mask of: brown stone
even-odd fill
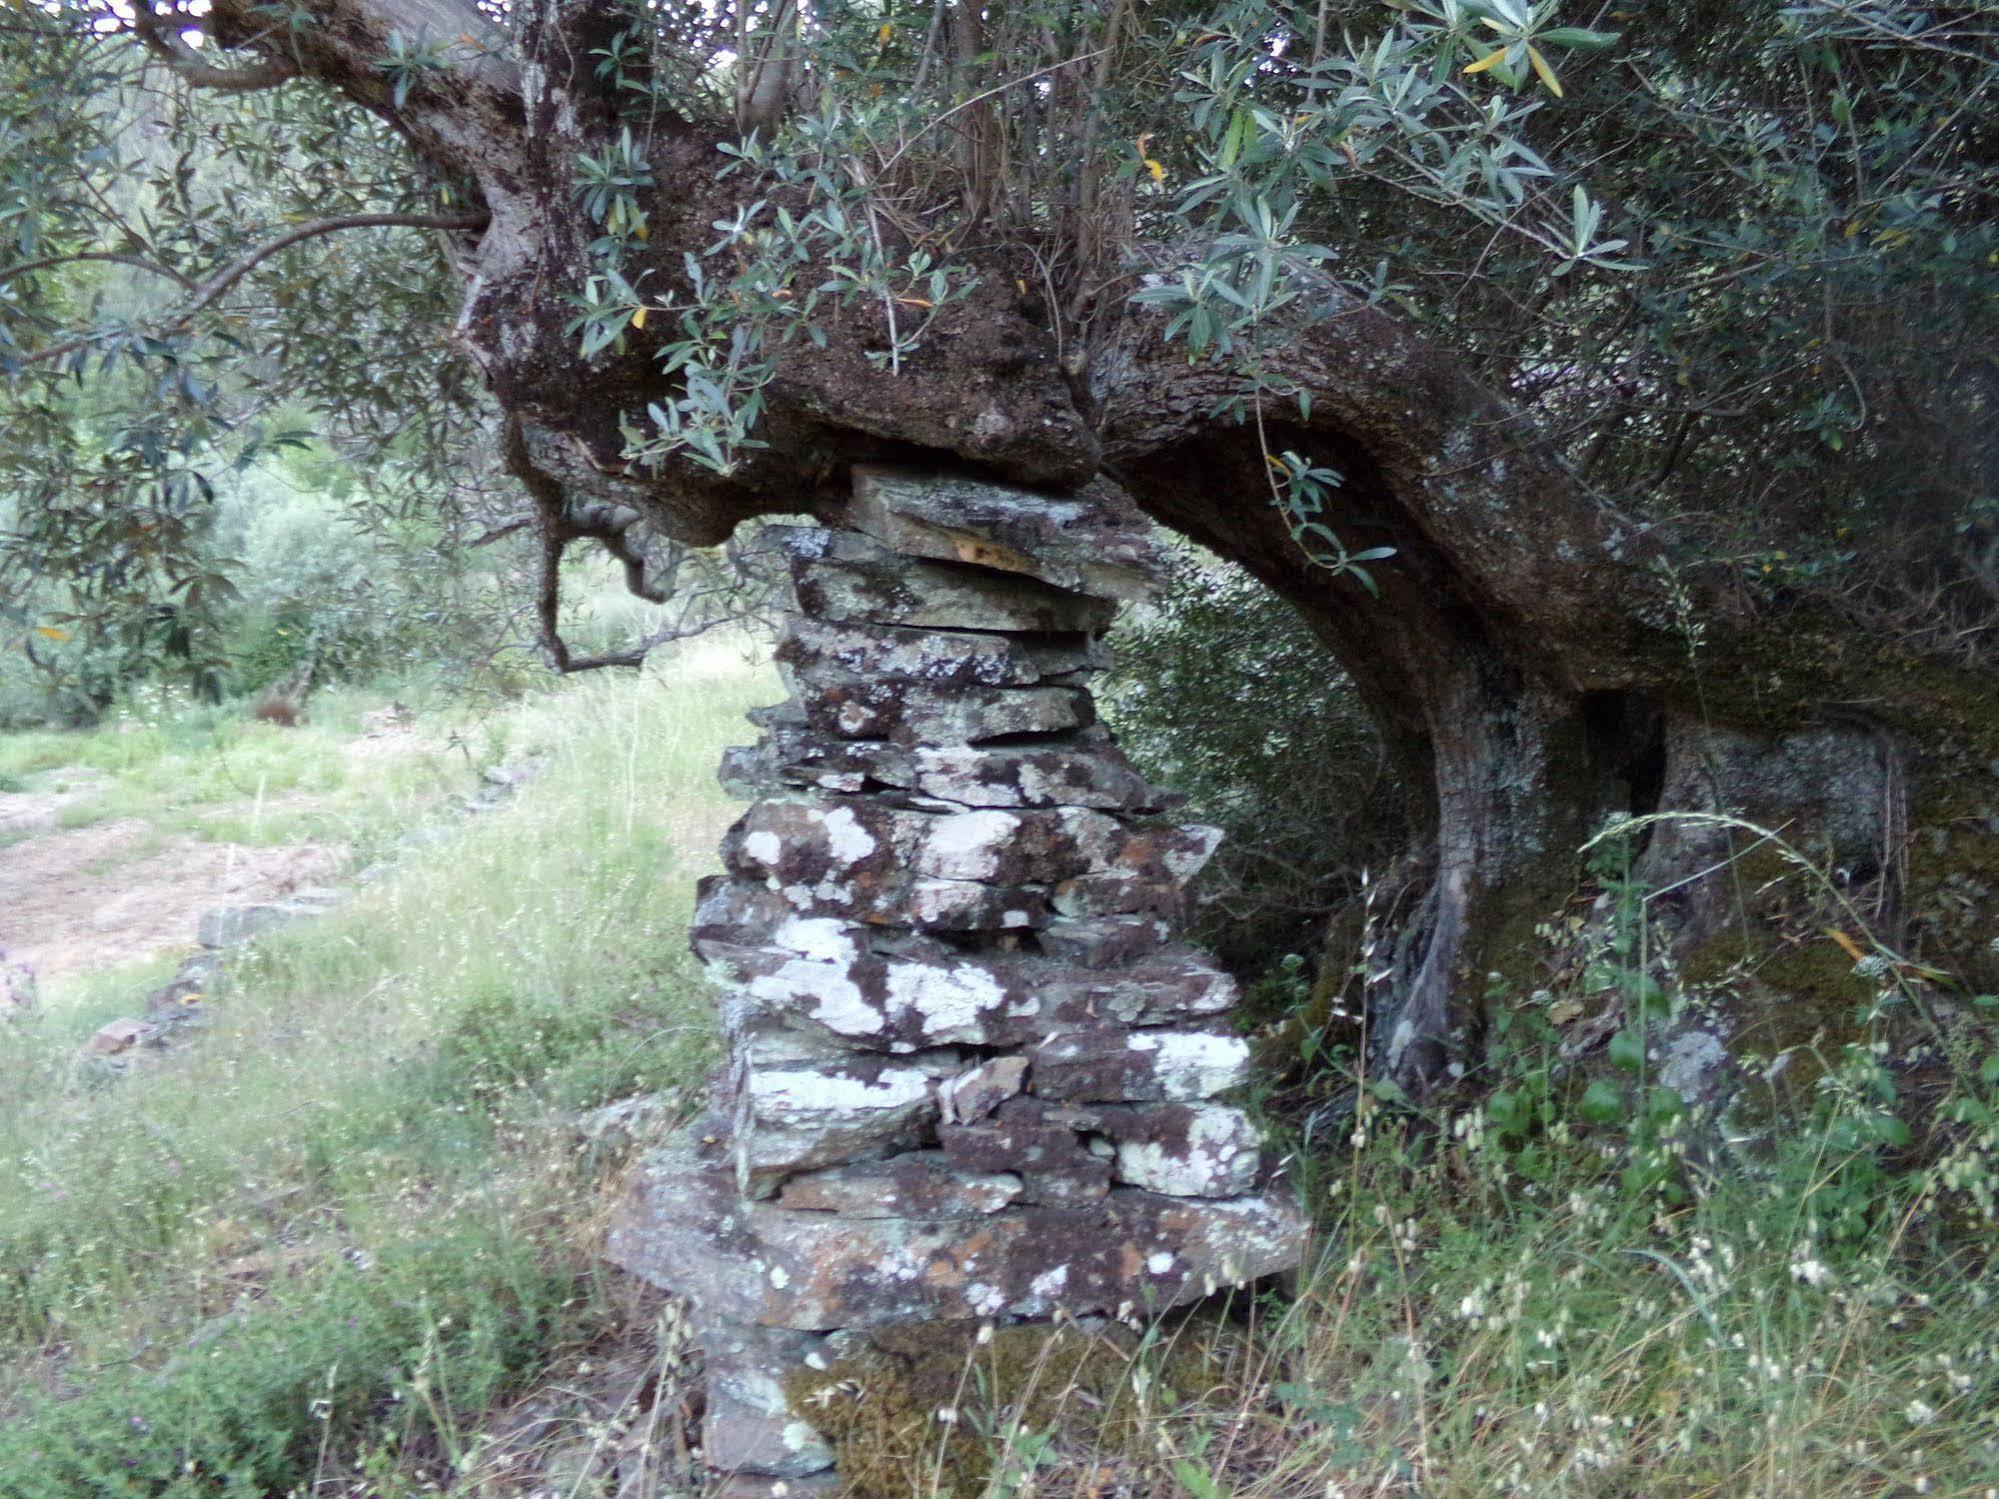
[[[759,538],[786,555],[797,610],[809,616],[834,622],[946,629],[1094,635],[1108,627],[1114,609],[1109,601],[1056,587],[1028,576],[942,563],[913,561],[854,533],[772,526]]]
[[[94,1033],[87,1044],[90,1051],[97,1054],[110,1055],[123,1052],[145,1040],[150,1035],[150,1027],[142,1021],[125,1018],[108,1022]]]
[[[1031,1048],[1032,1090],[1037,1097],[1086,1103],[1104,1102],[1189,1101],[1207,1099],[1247,1080],[1249,1049],[1244,1039],[1224,1030],[1106,1028],[1051,1037]]]

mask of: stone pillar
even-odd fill
[[[1272,1182],[1251,1120],[1216,1098],[1244,1081],[1248,1048],[1227,1023],[1236,987],[1211,961],[1174,940],[1185,884],[1214,850],[1218,831],[1163,819],[1168,799],[1143,781],[1097,722],[1086,682],[1107,663],[1100,640],[1118,602],[1147,597],[1165,574],[1142,520],[1099,502],[884,471],[859,471],[843,528],[774,528],[793,586],[778,657],[790,700],[758,715],[762,740],[725,758],[723,780],[756,800],[722,845],[726,874],[703,882],[692,940],[720,992],[729,1057],[704,1127],[649,1162],[609,1237],[613,1261],[691,1300],[708,1370],[705,1458],[744,1494],[831,1490],[829,1451],[784,1401],[782,1380],[801,1365],[822,1367],[857,1330],[911,1320],[996,1321],[1161,1310],[1296,1265],[1304,1228],[1291,1192]]]

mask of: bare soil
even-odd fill
[[[50,827],[56,811],[45,804],[66,798],[37,794],[0,794],[0,831],[41,825],[49,829],[0,848],[0,945],[13,961],[27,963],[43,979],[121,966],[192,946],[201,914],[213,906],[265,901],[334,878],[343,863],[345,850],[335,845],[250,846],[165,835],[141,819],[119,819],[68,830]]]

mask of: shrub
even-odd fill
[[[1234,964],[1262,966],[1311,941],[1361,865],[1391,855],[1404,833],[1399,791],[1356,690],[1289,606],[1237,567],[1190,555],[1158,609],[1134,613],[1113,635],[1118,661],[1103,690],[1105,712],[1131,757],[1148,776],[1188,795],[1187,814],[1220,826],[1227,837],[1201,887],[1201,938]]]

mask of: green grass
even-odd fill
[[[391,870],[347,906],[268,945],[210,1002],[213,1028],[163,1061],[119,1077],[77,1055],[79,1040],[156,971],[78,981],[0,1053],[0,1493],[11,1499],[298,1494],[521,1494],[512,1402],[558,1410],[630,1309],[592,1254],[607,1185],[570,1121],[596,1104],[655,1089],[692,1106],[713,1053],[710,1004],[684,951],[691,888],[729,811],[711,777],[719,747],[742,738],[741,711],[775,692],[724,652],[708,647],[648,678],[587,678],[459,727],[471,765],[541,757],[543,774],[500,809],[473,818],[391,798],[394,815],[430,818],[428,842],[380,841]],[[1131,1494],[1274,1499],[1350,1496],[1986,1495],[1999,1486],[1999,1291],[1991,1271],[1999,1174],[1999,1066],[1970,1051],[1922,1153],[1899,1152],[1854,1123],[1880,1117],[1881,1071],[1865,1050],[1828,1061],[1818,1103],[1775,1138],[1728,1150],[1682,1115],[1581,1117],[1545,995],[1495,1002],[1494,1092],[1419,1115],[1344,1079],[1365,1105],[1298,1142],[1292,1168],[1319,1227],[1297,1291],[1158,1325],[1116,1373],[990,1405],[983,1393],[1019,1386],[980,1361],[1020,1357],[1020,1338],[968,1343],[955,1439],[925,1410],[880,1470],[907,1476],[887,1497]],[[577,1430],[592,1449],[664,1420],[639,1377]],[[990,1454],[983,1473],[943,1449],[969,1432]],[[113,773],[156,776],[176,746]]]
[[[162,1060],[112,1078],[74,1049],[107,984],[91,984],[0,1052],[0,1492],[30,1494],[274,1493],[295,1482],[323,1436],[345,1449],[441,1431],[553,1348],[589,1334],[595,1272],[578,1229],[596,1210],[591,1177],[566,1119],[605,1101],[653,1089],[694,1099],[711,1053],[712,1008],[684,949],[692,886],[730,812],[712,778],[720,747],[741,737],[743,709],[776,695],[759,676],[710,647],[665,674],[567,681],[487,727],[494,747],[543,759],[542,775],[498,810],[459,822],[336,911],[271,941],[207,1002],[212,1027]],[[187,746],[91,744],[85,759],[154,785]],[[301,785],[323,761],[291,735],[258,764]],[[78,762],[43,745],[13,745],[13,762]],[[302,1419],[315,1398],[338,1412],[333,1426]],[[240,751],[265,739],[214,725]]]
[[[1663,1496],[1990,1495],[1999,1483],[1999,1281],[1992,1273],[1999,1143],[1990,1128],[1943,1132],[1950,1153],[1895,1172],[1844,1142],[1840,1110],[1829,1108],[1756,1160],[1703,1160],[1697,1132],[1673,1126],[1644,1134],[1556,1119],[1530,1135],[1501,1137],[1481,1104],[1414,1115],[1384,1108],[1294,1162],[1319,1229],[1300,1288],[1154,1325],[1133,1358],[1105,1344],[1125,1383],[1115,1390],[1058,1351],[1044,1362],[1034,1400],[988,1392],[1021,1389],[1020,1353],[997,1342],[964,1347],[954,1422],[941,1428],[931,1408],[915,1410],[869,1467],[909,1476],[869,1491],[873,1499],[1098,1495],[1108,1474],[1125,1493],[1223,1499],[1321,1499],[1325,1496]],[[835,1420],[897,1394],[892,1383],[834,1390]],[[967,1465],[955,1443],[977,1433],[987,1461]],[[858,1423],[880,1443],[884,1411]]]

